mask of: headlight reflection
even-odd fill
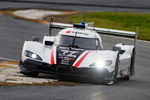
[[[101,69],[107,66],[109,66],[113,63],[112,62],[111,60],[98,60],[98,61],[90,65],[90,67]]]

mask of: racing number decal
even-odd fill
[[[64,64],[69,65],[69,61],[72,60],[73,60],[77,57],[76,56],[75,54],[79,52],[75,51],[69,51],[63,50],[61,51],[64,52],[59,54],[59,58],[61,58],[61,64]]]
[[[77,56],[73,54],[77,53],[77,51],[65,51],[64,49],[63,54],[64,55],[65,55],[69,57],[74,56],[72,57],[76,57]]]

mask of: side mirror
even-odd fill
[[[115,51],[121,51],[121,47],[119,47],[113,46],[112,50]]]
[[[32,36],[32,41],[40,42],[40,37],[38,36]]]
[[[53,44],[53,42],[51,41],[45,41],[45,45],[50,46],[54,45]]]
[[[126,51],[124,50],[122,50],[118,53],[122,54]]]
[[[119,51],[119,54],[123,54],[125,51],[126,50],[121,50],[121,47],[119,47],[113,46],[112,50],[115,51]]]

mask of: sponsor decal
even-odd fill
[[[61,64],[69,65],[69,59],[70,61],[69,57],[63,57],[60,63]]]
[[[80,32],[72,31],[72,33],[79,34],[80,35],[84,35],[88,36],[89,34],[84,32]]]
[[[71,31],[66,31],[66,33],[71,33]]]
[[[75,58],[70,58],[70,60],[75,60]]]
[[[115,66],[113,65],[111,65],[110,68],[115,68]]]
[[[71,33],[71,32],[75,34],[84,35],[88,36],[90,34],[83,32],[71,31],[66,31],[66,33]]]

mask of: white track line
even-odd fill
[[[137,41],[141,42],[150,43],[150,41],[138,40]]]
[[[18,62],[19,61],[11,59],[0,57],[0,59],[5,60]]]

